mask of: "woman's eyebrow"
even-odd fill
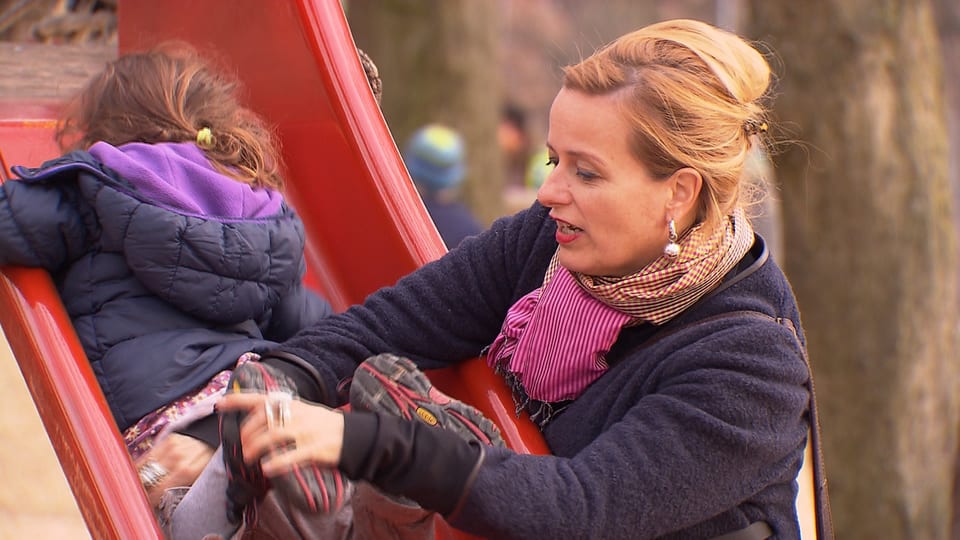
[[[604,164],[605,160],[598,155],[589,151],[579,150],[572,150],[564,152],[564,153],[574,158],[581,158],[590,160],[599,164]],[[556,154],[556,151],[550,143],[546,143],[547,150]]]

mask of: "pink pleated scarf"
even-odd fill
[[[565,268],[559,266],[548,285],[533,291],[522,298],[510,309],[500,333],[488,351],[487,360],[494,368],[497,359],[507,359],[506,370],[520,379],[528,397],[539,401],[554,402],[575,398],[587,386],[606,371],[605,355],[616,340],[620,330],[632,317],[597,300],[588,294]]]

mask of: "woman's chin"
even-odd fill
[[[594,264],[590,264],[590,261],[586,261],[581,257],[574,256],[568,252],[565,253],[565,248],[561,246],[558,256],[558,264],[572,273],[575,273],[589,275],[599,275],[594,272],[599,268]]]

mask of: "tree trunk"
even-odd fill
[[[934,6],[943,56],[949,148],[950,164],[950,181],[953,189],[954,211],[954,224],[960,223],[960,4],[954,0],[936,0]],[[954,483],[952,538],[960,538],[960,448],[958,448]]]
[[[368,53],[377,65],[383,82],[382,111],[400,149],[414,130],[428,123],[439,122],[458,130],[464,137],[467,150],[467,175],[463,188],[463,198],[483,222],[489,222],[503,214],[501,194],[503,190],[502,167],[496,141],[496,130],[499,119],[502,87],[496,66],[499,17],[489,2],[469,0],[351,0],[347,5],[348,18],[358,47]]]
[[[811,0],[804,2],[750,1],[752,36],[770,44],[783,62],[776,110],[780,120],[801,143],[789,146],[776,159],[783,192],[786,270],[796,290],[806,330],[821,411],[824,449],[837,537],[845,539],[949,539],[960,398],[960,366],[958,362],[957,247],[952,215],[940,50],[929,0]]]

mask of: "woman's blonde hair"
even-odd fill
[[[698,219],[712,226],[741,203],[741,175],[753,140],[766,129],[767,113],[761,102],[770,85],[771,70],[762,54],[738,36],[705,23],[691,20],[673,20],[655,24],[622,36],[581,62],[564,69],[564,87],[595,95],[616,94],[633,130],[629,147],[655,178],[666,178],[681,167],[690,167],[702,173],[704,184],[698,203]]]
[[[84,150],[100,140],[116,147],[127,143],[196,142],[221,172],[249,185],[278,189],[282,188],[281,159],[276,139],[263,120],[240,103],[238,81],[215,69],[188,44],[169,41],[145,52],[126,54],[108,64],[104,70],[89,81],[82,91],[68,103],[58,125],[56,139],[63,151]]]

